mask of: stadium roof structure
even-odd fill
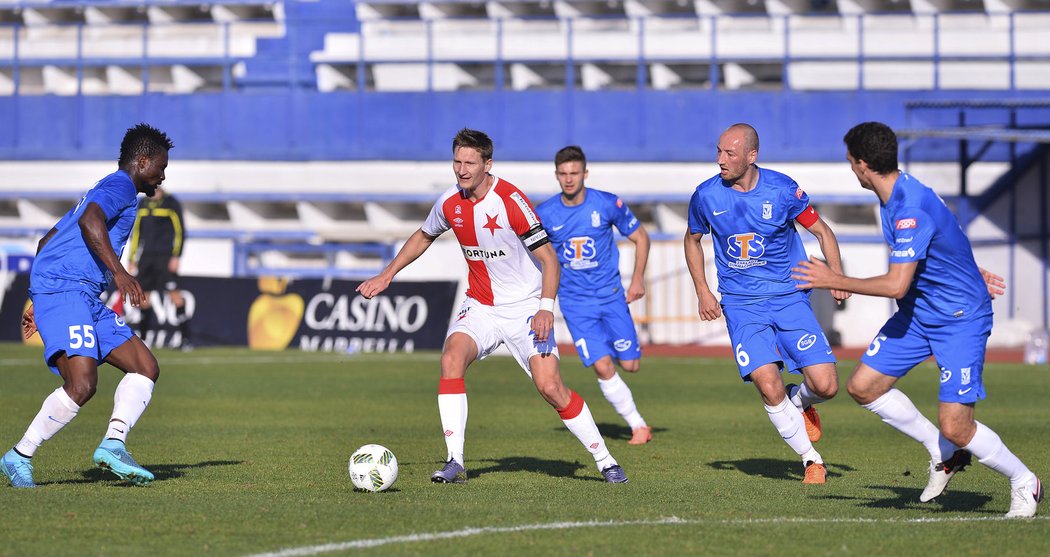
[[[1039,143],[1050,144],[1050,129],[1023,129],[979,126],[981,127],[931,128],[900,129],[895,131],[898,136],[904,138],[937,138],[963,140],[981,140],[999,142],[1028,143]]]

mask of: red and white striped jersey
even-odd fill
[[[450,188],[438,199],[420,230],[434,238],[451,228],[460,243],[469,270],[467,295],[486,305],[500,305],[539,297],[541,290],[541,271],[539,263],[530,252],[548,240],[528,198],[515,186],[497,177],[493,177],[493,186],[481,200],[474,203],[458,185]]]

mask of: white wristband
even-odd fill
[[[549,311],[553,313],[554,305],[555,302],[553,298],[541,298],[540,303],[540,311],[544,310]]]

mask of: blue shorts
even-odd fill
[[[746,381],[750,381],[750,374],[759,367],[776,362],[781,369],[796,373],[802,368],[821,363],[836,363],[836,358],[812,310],[807,293],[800,293],[777,297],[746,305],[723,306],[729,334],[740,375]]]
[[[636,331],[628,305],[624,297],[618,297],[601,304],[575,305],[562,300],[560,307],[580,358],[585,367],[589,367],[608,354],[618,361],[636,360],[641,358],[641,352]]]
[[[892,377],[903,377],[914,367],[933,355],[940,369],[940,381],[939,398],[940,402],[973,403],[986,397],[982,377],[986,345],[992,326],[993,319],[991,315],[939,326],[922,325],[912,315],[898,312],[887,321],[862,357],[861,362],[881,373]]]
[[[33,294],[34,318],[44,344],[45,361],[53,373],[60,374],[54,362],[63,352],[68,356],[85,356],[95,358],[100,364],[110,352],[130,339],[134,334],[121,317],[105,305],[100,299],[81,290],[41,294]]]

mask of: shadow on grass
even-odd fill
[[[598,423],[597,427],[605,440],[630,440],[632,436],[632,432],[631,428],[623,424],[602,423]],[[654,436],[662,432],[668,431],[668,428],[658,427],[652,427],[652,432]]]
[[[206,461],[194,464],[175,464],[145,465],[149,471],[153,473],[156,481],[163,481],[181,477],[185,475],[184,471],[199,468],[214,466],[229,466],[243,464],[244,461],[220,460],[222,461]],[[38,485],[49,485],[76,484],[93,483],[103,481],[116,481],[133,488],[132,484],[122,481],[113,474],[97,468],[81,471],[82,479],[66,480],[42,483]]]
[[[803,478],[804,470],[799,460],[786,460],[757,458],[728,461],[712,461],[707,465],[716,470],[731,471],[735,470],[748,475],[780,480],[799,481]],[[828,478],[840,477],[845,473],[855,471],[853,467],[846,465],[830,463],[825,463]]]
[[[563,460],[554,460],[523,456],[495,459],[484,459],[479,462],[492,463],[482,468],[468,469],[468,478],[496,472],[536,472],[555,477],[573,478],[582,480],[605,481],[602,477],[596,473],[592,476],[578,476],[577,472],[588,469],[593,470],[593,467],[582,464]]]
[[[923,488],[894,486],[888,485],[871,485],[868,489],[889,492],[884,496],[861,496],[827,495],[814,498],[857,502],[858,506],[870,508],[887,508],[898,509],[933,510],[943,512],[978,512],[986,514],[999,514],[1001,511],[984,508],[993,497],[985,494],[963,491],[947,491],[929,503],[920,503],[919,498]]]

